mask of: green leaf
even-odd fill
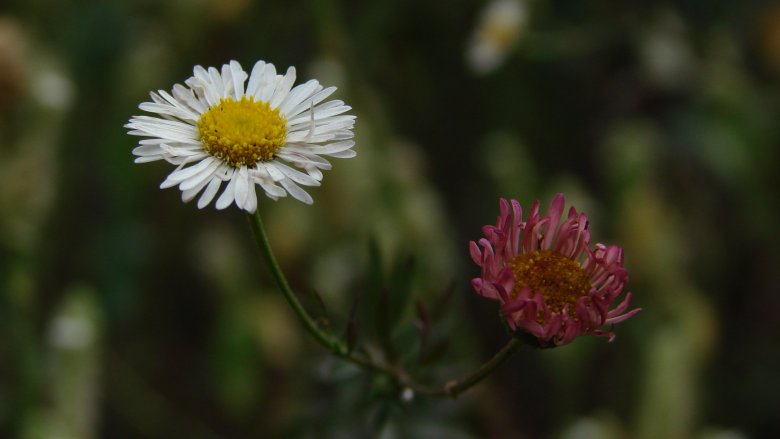
[[[377,294],[384,288],[385,284],[383,273],[383,263],[380,249],[377,241],[375,237],[371,236],[368,243],[368,278],[366,287],[368,291],[371,291]]]
[[[399,258],[393,268],[389,282],[389,287],[383,289],[376,304],[375,313],[377,338],[381,347],[389,359],[394,360],[397,356],[397,351],[395,343],[393,343],[394,337],[410,306],[412,295],[412,281],[414,273],[414,262],[412,258]]]
[[[411,256],[398,261],[395,266],[390,281],[390,296],[388,302],[388,315],[389,331],[394,331],[406,315],[409,309],[412,297],[412,287],[415,270],[415,261]]]
[[[316,320],[319,325],[327,327],[330,323],[330,320],[327,308],[325,303],[318,291],[314,288],[311,292],[317,305],[320,315],[316,317]]]
[[[432,321],[437,319],[443,314],[450,302],[454,294],[456,287],[455,281],[451,281],[439,294],[434,301],[430,308],[430,317]]]
[[[425,304],[420,300],[416,300],[416,314],[417,318],[415,322],[420,334],[421,344],[421,350],[426,345],[431,325],[431,321],[430,314]]]
[[[399,357],[403,357],[404,362],[417,359],[422,348],[422,342],[419,330],[415,325],[405,324],[399,326],[392,336],[393,346]]]
[[[384,288],[381,293],[378,300],[374,311],[375,323],[375,328],[378,342],[388,359],[393,360],[397,357],[392,340],[392,333],[389,309],[390,297],[390,293],[388,289]]]
[[[385,287],[382,258],[378,243],[375,237],[371,236],[368,241],[368,252],[367,271],[364,283],[364,288],[359,292],[360,300],[360,305],[358,310],[359,320],[363,322],[371,322],[376,323],[376,309],[379,304],[381,294]],[[370,339],[377,340],[379,338],[376,324],[368,324],[365,328]]]
[[[357,313],[359,306],[359,298],[357,295],[354,300],[352,305],[347,323],[345,338],[346,339],[347,351],[349,353],[353,352],[357,344],[358,339],[357,320]]]

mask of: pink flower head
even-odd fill
[[[613,303],[621,295],[628,278],[627,270],[623,266],[623,252],[620,246],[597,244],[591,249],[587,216],[571,207],[565,220],[561,223],[565,200],[562,193],[554,197],[546,216],[539,216],[539,201],[534,202],[528,221],[523,221],[521,204],[515,200],[500,199],[500,212],[496,225],[483,227],[484,238],[470,244],[471,257],[481,269],[481,275],[472,280],[472,286],[479,295],[502,302],[501,312],[512,330],[522,329],[536,338],[541,346],[550,347],[568,344],[578,336],[587,334],[606,336],[611,343],[615,336],[611,329],[602,328],[625,320],[639,312],[639,308],[627,312],[631,293],[627,293],[622,301],[610,310]]]

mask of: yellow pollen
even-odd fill
[[[568,314],[576,319],[575,304],[579,298],[588,294],[591,288],[591,284],[589,278],[578,262],[553,251],[535,251],[531,253],[518,255],[511,262],[515,279],[515,286],[511,296],[516,297],[524,287],[530,287],[532,291],[542,293],[545,302],[551,311],[555,313],[560,312],[565,305],[569,305]]]
[[[243,97],[238,101],[229,97],[220,99],[219,104],[214,105],[201,115],[198,124],[200,139],[208,153],[237,168],[243,165],[251,166],[258,162],[271,160],[284,143],[286,136],[286,118],[276,109],[271,109],[269,103],[262,101],[254,101],[253,97]]]

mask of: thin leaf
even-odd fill
[[[368,275],[367,290],[379,293],[385,285],[383,275],[382,262],[382,258],[378,243],[375,237],[371,236],[368,243]]]
[[[416,312],[417,318],[414,325],[418,328],[420,337],[420,348],[418,354],[418,358],[422,358],[423,353],[427,345],[430,328],[430,315],[425,305],[422,301],[418,300],[416,302]]]
[[[376,323],[376,309],[380,301],[380,296],[385,288],[383,271],[382,267],[383,263],[381,254],[378,243],[374,236],[371,236],[368,241],[368,253],[367,270],[364,287],[360,294],[361,305],[359,311],[360,320],[364,322],[372,322]],[[366,330],[370,339],[375,340],[379,340],[378,328],[377,324],[367,326],[364,330]]]
[[[311,292],[319,309],[321,315],[316,318],[317,322],[323,326],[327,326],[330,324],[330,320],[327,308],[325,303],[322,297],[316,289],[312,289]]]
[[[379,296],[374,312],[376,334],[380,347],[384,352],[388,359],[393,360],[397,357],[392,341],[392,327],[389,310],[390,308],[390,292],[388,288],[383,288]]]
[[[412,256],[398,261],[394,268],[390,281],[390,296],[388,302],[388,317],[389,329],[392,333],[407,314],[412,296],[412,286],[415,270],[415,262]]]
[[[440,293],[435,300],[431,307],[430,312],[431,320],[436,320],[442,315],[446,308],[449,304],[451,299],[454,295],[456,287],[455,281],[451,281]]]
[[[351,307],[347,324],[345,337],[347,346],[347,352],[352,353],[355,348],[357,344],[358,339],[357,318],[357,313],[359,306],[359,298],[360,297],[356,296]]]

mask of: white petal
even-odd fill
[[[208,73],[206,69],[199,65],[198,65],[193,68],[193,72],[194,78],[199,80],[203,82],[207,82],[210,81]]]
[[[205,190],[198,201],[197,205],[200,210],[209,204],[216,194],[222,182],[219,178],[213,178],[208,184]]]
[[[140,139],[138,143],[140,144],[138,145],[158,145],[162,143],[165,143],[165,140],[161,139],[150,138],[146,138],[144,139]]]
[[[264,70],[262,80],[255,96],[256,98],[265,102],[269,101],[275,90],[277,82],[276,75],[276,70],[274,64],[267,64]]]
[[[142,129],[146,127],[162,127],[183,133],[190,134],[197,133],[197,129],[196,124],[184,121],[174,120],[142,115],[143,116],[138,116],[132,117],[126,127],[136,129]]]
[[[271,178],[274,182],[277,182],[286,178],[284,174],[274,166],[270,163],[265,163],[264,165],[264,169],[268,172]]]
[[[304,111],[309,109],[316,105],[336,91],[337,87],[329,87],[317,92],[311,96],[306,98],[296,106],[287,113],[288,117],[293,117],[299,114]]]
[[[318,112],[321,111],[325,111],[335,107],[338,107],[345,106],[345,103],[341,100],[331,100],[318,105],[315,105],[314,109]]]
[[[259,184],[264,190],[267,196],[273,200],[277,200],[279,198],[284,197],[288,194],[284,189],[276,185],[272,181],[264,180],[256,180],[257,184]]]
[[[358,154],[353,150],[346,150],[344,151],[327,154],[328,156],[336,158],[352,158],[356,156]]]
[[[224,64],[221,68],[221,82],[223,89],[222,88],[224,97],[234,97],[234,86],[232,74],[232,71],[229,64]]]
[[[354,133],[351,131],[352,127],[349,128],[351,129],[347,129],[341,130],[331,133],[332,137],[332,140],[336,141],[337,140],[344,140],[351,139],[354,137]]]
[[[325,159],[314,154],[283,153],[277,153],[276,157],[294,166],[305,169],[314,168],[328,170],[332,168],[331,164]]]
[[[196,86],[201,89],[203,95],[206,100],[209,107],[218,104],[221,96],[217,92],[216,86],[212,82],[209,72],[199,65],[193,69],[194,77],[194,81],[184,81],[189,84],[187,85]]]
[[[308,175],[276,161],[272,163],[278,169],[287,177],[297,183],[302,184],[308,186],[319,186],[320,182],[312,178]]]
[[[179,185],[179,190],[188,190],[192,188],[196,187],[202,184],[206,184],[213,176],[216,170],[222,163],[218,160],[213,160],[211,164],[200,172],[185,180]]]
[[[198,115],[193,112],[182,105],[175,106],[167,103],[160,103],[144,102],[139,105],[139,108],[144,111],[152,113],[157,113],[163,115],[167,115],[175,117],[179,119],[196,121],[198,119]]]
[[[218,70],[214,67],[209,67],[208,71],[211,82],[211,84],[214,88],[217,94],[218,98],[222,98],[226,96],[223,80]]]
[[[249,173],[251,178],[256,179],[267,179],[271,178],[267,170],[265,165],[261,162],[260,162],[255,165],[255,168],[249,169]]]
[[[198,185],[192,188],[182,191],[182,202],[188,202],[192,200],[205,186],[208,180],[204,180]]]
[[[138,157],[134,159],[134,163],[146,163],[164,159],[164,157],[160,155],[158,156],[148,156]]]
[[[352,108],[345,105],[341,105],[322,110],[315,108],[314,111],[314,121],[325,121],[330,118],[348,111]],[[302,114],[297,116],[293,119],[289,120],[288,127],[311,122],[311,116],[309,112],[305,112]]]
[[[307,173],[313,178],[317,180],[322,180],[323,176],[323,175],[319,168],[318,168],[314,166],[308,166],[305,168]]]
[[[169,94],[163,90],[159,90],[159,94],[169,103],[177,108],[183,112],[189,114],[191,118],[198,119],[200,112],[189,107],[187,101],[181,101],[175,97]]]
[[[178,180],[171,180],[170,177],[171,173],[162,183],[158,186],[162,189],[166,189],[174,186],[178,184]],[[179,164],[175,169],[172,173],[172,174],[180,170],[181,170],[184,165],[185,164]]]
[[[160,149],[166,154],[173,157],[186,157],[193,161],[194,157],[204,157],[208,156],[208,155],[203,148],[202,145],[197,145],[193,146],[189,145],[178,146],[174,146],[167,144],[160,144]]]
[[[306,204],[312,204],[313,200],[311,196],[305,191],[294,183],[291,179],[284,179],[279,182],[293,197]]]
[[[309,128],[298,127],[295,131],[288,132],[286,138],[286,143],[319,143],[331,140],[344,139],[352,138],[354,134],[350,130],[354,125],[354,118],[346,116],[341,116],[338,118],[343,118],[336,122],[316,126],[312,133]]]
[[[170,181],[177,183],[181,182],[199,173],[211,165],[216,159],[209,157],[192,166],[174,171],[167,177],[166,182]]]
[[[262,81],[263,74],[267,64],[263,61],[257,61],[254,66],[250,74],[249,80],[246,91],[247,95],[256,97],[258,89]]]
[[[235,200],[236,204],[239,208],[244,209],[248,191],[249,189],[249,185],[248,174],[246,166],[242,165],[238,172],[234,174],[235,186]]]
[[[173,96],[178,100],[199,114],[201,114],[206,111],[208,107],[204,105],[201,101],[197,99],[194,93],[191,89],[185,87],[179,84],[175,84],[172,90]]]
[[[199,134],[196,127],[179,121],[173,121],[145,116],[139,116],[130,120],[126,127],[132,129],[127,134],[149,137],[156,137],[170,141],[186,143],[198,143]]]
[[[278,83],[274,94],[270,100],[269,104],[271,108],[278,108],[282,101],[286,98],[290,91],[295,81],[296,77],[296,71],[294,67],[289,67],[285,75],[282,80]]]
[[[170,163],[177,165],[186,165],[209,157],[208,154],[203,153],[201,154],[191,155],[185,156],[165,154],[165,159]]]
[[[244,82],[246,79],[246,75],[239,62],[232,60],[229,65],[230,65],[231,74],[233,82],[234,94],[236,100],[240,100],[244,95]]]
[[[143,156],[158,155],[163,153],[163,150],[157,145],[141,145],[136,147],[132,150],[132,154],[136,156]]]
[[[234,193],[234,189],[236,181],[235,174],[235,170],[231,170],[228,175],[230,179],[227,186],[223,192],[217,200],[215,206],[218,210],[222,210],[226,208],[233,203],[235,197]]]
[[[250,180],[250,186],[247,195],[247,197],[244,208],[247,212],[252,213],[256,212],[257,204],[257,198],[255,186],[254,182]]]
[[[280,111],[287,116],[289,111],[296,107],[303,101],[321,89],[318,80],[309,80],[308,82],[299,85],[293,88],[280,106]]]
[[[346,140],[344,141],[336,142],[320,146],[318,145],[309,145],[306,149],[311,152],[317,154],[323,154],[328,155],[336,152],[340,152],[352,148],[356,143],[352,140]]]

